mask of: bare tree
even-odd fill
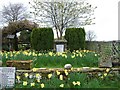
[[[90,30],[89,30],[87,33],[86,37],[88,41],[93,41],[96,37],[95,32]]]
[[[65,2],[61,0],[60,2],[54,0],[54,2],[48,2],[42,1],[42,2],[38,0],[33,0],[33,2],[30,2],[31,8],[34,10],[31,13],[34,15],[36,20],[41,23],[46,23],[47,25],[52,27],[55,28],[57,35],[58,39],[61,39],[62,35],[66,28],[71,27],[80,27],[80,26],[93,24],[92,19],[93,21],[94,17],[92,17],[94,13],[93,13],[95,8],[97,7],[93,7],[88,3],[84,1],[75,2],[74,0],[71,2]]]
[[[4,20],[2,21],[7,22],[9,22],[7,23],[12,22],[19,21],[27,18],[28,16],[27,11],[23,4],[20,3],[12,4],[10,2],[8,6],[3,6],[2,13],[2,17]]]

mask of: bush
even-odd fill
[[[84,49],[85,47],[85,32],[84,28],[67,28],[65,32],[65,38],[67,41],[67,45],[68,49],[72,50],[71,51],[80,49]]]
[[[48,50],[53,49],[54,40],[54,36],[52,28],[36,28],[35,30],[34,28],[31,34],[31,45],[33,49],[38,50]]]

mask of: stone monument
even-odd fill
[[[61,53],[65,51],[66,49],[67,51],[67,40],[63,39],[64,40],[55,40],[54,43],[54,48],[56,52],[61,52]]]
[[[0,67],[0,89],[9,88],[13,88],[15,84],[15,67]]]

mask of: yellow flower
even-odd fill
[[[94,55],[97,56],[97,54]]]
[[[49,52],[49,55],[52,56],[54,54],[51,52]]]
[[[63,75],[60,75],[60,80],[63,80]]]
[[[77,84],[74,80],[73,82],[72,82],[74,86]]]
[[[27,81],[23,81],[23,86],[26,86],[27,85]]]
[[[103,79],[103,76],[99,77]]]
[[[65,72],[65,75],[69,75],[68,74],[67,70],[63,71]]]
[[[104,76],[107,76],[107,73],[104,73]]]
[[[20,76],[16,76],[17,80],[20,80]]]
[[[70,69],[73,70],[73,67]]]
[[[48,74],[48,75],[49,80],[52,76],[52,74]]]
[[[71,58],[75,58],[75,55],[72,55]]]
[[[41,88],[44,88],[46,86],[43,84],[44,83],[40,84]]]
[[[40,81],[40,79],[37,79],[38,84]]]
[[[28,52],[26,51],[23,52],[24,55],[28,55]]]
[[[64,87],[64,84],[60,84],[60,87]]]
[[[40,74],[36,74],[36,78],[40,77]]]
[[[26,76],[24,77],[28,77],[28,73],[23,74]]]
[[[60,75],[60,72],[58,70],[56,71],[57,75]]]
[[[107,67],[106,72],[109,72],[111,70],[108,68]]]
[[[67,58],[67,55],[65,55],[65,58]]]
[[[35,83],[31,83],[31,86],[35,86]]]
[[[82,57],[82,54],[80,52],[80,57]]]
[[[39,69],[37,68],[34,68],[32,69],[34,73],[35,72]]]
[[[74,86],[77,85],[81,86],[80,85],[80,82],[78,81],[76,82],[74,81],[72,82]]]
[[[77,71],[80,71],[80,68],[77,68]]]
[[[77,80],[77,85],[81,86],[79,85],[82,84],[78,81]]]

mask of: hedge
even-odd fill
[[[84,49],[85,47],[85,32],[84,28],[67,28],[65,32],[65,38],[67,41],[67,49],[71,50],[71,51],[75,50]]]
[[[40,51],[41,49],[41,51],[45,50],[49,50],[53,49],[54,41],[54,34],[52,28],[36,28],[32,30],[31,37],[31,43],[32,49],[39,50]]]

